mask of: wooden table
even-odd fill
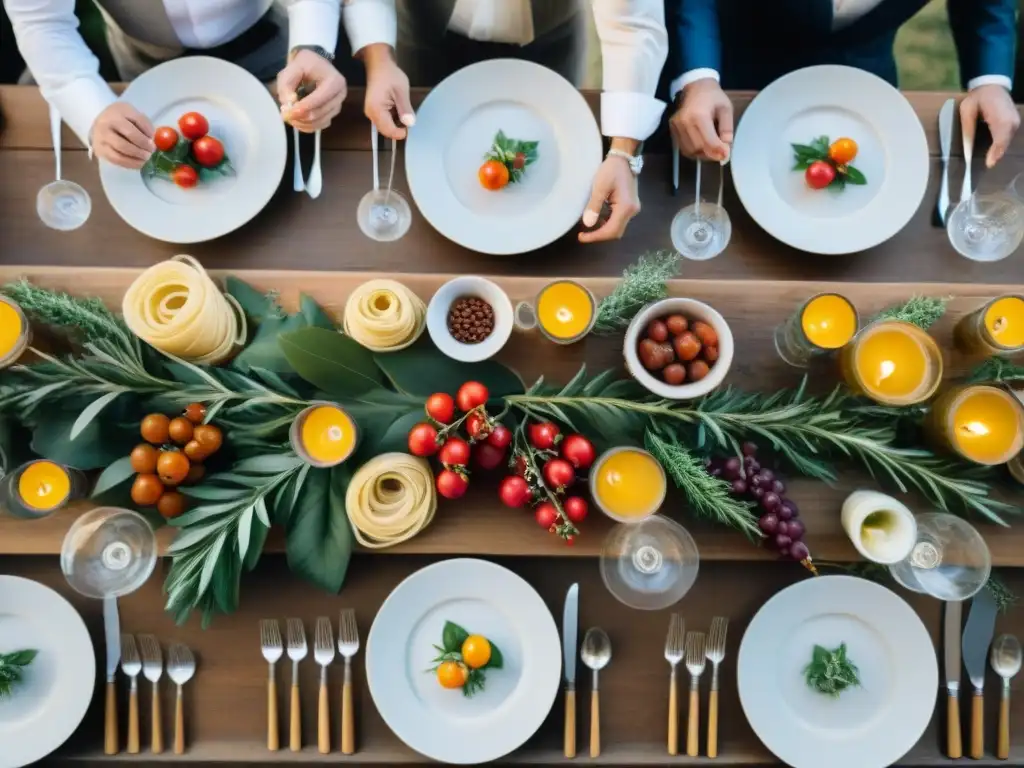
[[[596,762],[613,766],[711,761],[668,757],[664,750],[667,668],[662,656],[667,612],[635,612],[614,601],[597,578],[595,555],[610,524],[595,513],[575,546],[567,549],[520,515],[497,507],[493,487],[474,488],[464,501],[445,505],[431,529],[410,542],[377,555],[357,553],[341,596],[326,596],[287,573],[280,538],[271,537],[263,564],[243,582],[241,611],[203,631],[195,620],[177,629],[162,609],[161,583],[167,562],[141,591],[122,600],[122,628],[186,642],[197,651],[201,668],[187,695],[191,749],[183,761],[201,763],[324,762],[396,765],[423,761],[394,737],[371,705],[361,665],[357,666],[359,752],[352,758],[315,751],[315,664],[304,664],[305,751],[268,753],[265,748],[264,667],[256,639],[260,618],[335,616],[340,607],[355,607],[363,639],[382,600],[400,580],[429,562],[450,555],[487,556],[507,565],[533,583],[557,616],[568,583],[581,582],[581,628],[599,623],[610,631],[616,658],[604,676],[604,755]],[[600,296],[612,289],[615,275],[645,249],[668,247],[668,221],[683,201],[668,194],[669,162],[655,140],[642,185],[643,211],[622,242],[582,248],[571,236],[538,253],[514,259],[482,257],[446,241],[417,215],[410,234],[398,244],[375,244],[360,235],[352,217],[369,179],[368,132],[354,105],[324,137],[325,192],[318,202],[283,190],[253,224],[219,241],[188,248],[208,266],[231,271],[261,289],[278,289],[289,307],[303,290],[336,315],[350,291],[368,276],[355,271],[410,272],[402,281],[427,298],[450,272],[493,273],[513,298],[534,295],[545,274],[581,277]],[[936,333],[946,347],[954,320],[994,293],[1024,289],[1024,270],[1015,257],[996,265],[975,265],[954,254],[943,231],[930,226],[936,180],[913,221],[895,239],[867,253],[844,258],[803,255],[775,242],[750,221],[735,198],[726,201],[734,223],[733,243],[722,257],[704,264],[686,264],[671,293],[704,299],[723,311],[737,336],[737,360],[728,382],[766,389],[794,384],[799,375],[775,357],[770,333],[801,299],[837,281],[865,315],[918,293],[956,296]],[[44,286],[97,295],[115,307],[137,268],[182,251],[136,234],[113,213],[81,148],[65,129],[65,174],[90,189],[94,205],[92,219],[75,234],[52,233],[34,218],[34,190],[50,179],[52,164],[45,107],[34,88],[0,88],[0,107],[7,121],[0,143],[0,283],[24,274]],[[679,604],[690,628],[706,627],[716,613],[731,616],[722,708],[719,763],[733,765],[777,764],[742,717],[734,681],[736,652],[745,625],[768,597],[806,574],[793,563],[778,563],[734,533],[694,519],[671,497],[668,508],[695,534],[703,562],[697,587]],[[0,517],[0,570],[48,582],[76,603],[93,631],[102,670],[102,624],[99,605],[70,594],[53,559],[72,515],[62,514],[34,524]],[[857,557],[839,526],[838,509],[847,492],[871,480],[847,473],[835,488],[796,479],[789,484],[809,531],[807,541],[818,560],[849,561]],[[541,374],[564,382],[583,361],[596,370],[620,364],[619,339],[592,339],[569,348],[537,347],[516,336],[501,356],[529,379]],[[49,763],[170,762],[172,755],[103,756],[99,697],[81,729]],[[1024,595],[1024,526],[1023,522],[1009,529],[979,525],[1010,584]],[[537,735],[507,760],[511,763],[550,764],[561,762],[561,708],[556,706]],[[901,765],[944,765],[942,721],[939,716]],[[943,94],[911,96],[936,153],[935,121]],[[938,602],[901,592],[921,615],[937,643],[942,633]],[[1024,166],[1022,139],[994,173],[1008,177]],[[997,682],[989,677],[987,744],[993,747]],[[1024,634],[1024,615],[1019,610],[999,619],[997,630]],[[967,371],[972,361],[950,354],[946,362],[951,376]],[[1014,733],[1024,739],[1024,715],[1019,707],[1012,711]],[[955,198],[963,159],[952,161]],[[818,386],[831,386],[832,371],[818,371]],[[581,707],[580,742],[588,724]],[[1013,757],[1024,761],[1024,741]],[[750,97],[736,95],[741,109]]]

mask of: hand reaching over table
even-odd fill
[[[992,168],[1001,159],[1020,125],[1020,116],[1009,92],[1000,84],[986,84],[974,88],[965,96],[960,105],[961,122],[965,135],[973,128],[979,116],[987,123],[992,137],[992,144],[986,156],[986,168]]]
[[[364,113],[376,126],[380,134],[388,138],[399,140],[407,138],[407,128],[415,124],[415,115],[411,104],[409,79],[395,61],[391,47],[384,43],[367,45],[358,55],[364,59],[367,76],[367,86],[364,105]]]
[[[606,202],[611,211],[608,219],[595,230],[578,233],[579,242],[588,243],[619,239],[623,236],[629,223],[640,211],[637,180],[625,157],[612,155],[606,157],[594,176],[591,198],[583,215],[584,227],[592,227],[597,224],[603,206]],[[632,140],[613,138],[612,149],[620,148],[630,154],[634,151],[636,142]],[[635,145],[628,147],[616,147],[619,142]]]
[[[94,154],[115,165],[131,169],[138,169],[142,167],[156,148],[153,139],[154,129],[149,119],[130,104],[119,100],[104,109],[95,120],[90,133],[90,143]]]
[[[681,152],[688,157],[723,161],[728,158],[733,138],[734,115],[732,102],[714,78],[703,78],[687,85],[680,93],[681,99],[680,105],[670,120],[671,133]]]
[[[302,49],[296,52],[286,67],[277,76],[277,92],[283,116],[287,122],[302,132],[311,133],[329,126],[333,118],[339,114],[347,91],[346,80],[328,59],[311,50]],[[298,93],[301,84],[314,89],[300,99]]]

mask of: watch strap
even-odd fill
[[[297,45],[291,49],[290,56],[293,57],[298,52],[302,50],[308,50],[324,58],[329,61],[333,62],[335,58],[334,54],[328,51],[321,46],[315,45]]]

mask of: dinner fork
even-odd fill
[[[668,724],[668,755],[678,755],[678,712],[676,675],[677,665],[685,658],[685,624],[680,614],[672,613],[665,648],[665,658],[671,666]]]
[[[351,608],[341,611],[338,648],[345,661],[342,703],[342,754],[354,754],[354,721],[351,664],[351,659],[359,651],[359,639],[355,613]]]
[[[726,617],[714,617],[711,626],[707,641],[706,658],[712,665],[712,676],[709,699],[707,750],[707,757],[712,758],[717,757],[718,728],[718,693],[719,683],[718,678],[719,666],[725,655],[728,620]]]
[[[321,674],[318,713],[318,744],[320,753],[327,755],[330,751],[330,730],[328,688],[328,665],[333,661],[335,653],[332,625],[328,617],[319,617],[316,622],[315,631],[314,658],[321,667]]]
[[[290,750],[295,751],[301,751],[301,720],[298,664],[309,654],[303,625],[300,619],[289,618],[287,622],[287,654],[292,663],[292,679],[290,709]]]
[[[138,754],[140,750],[139,726],[138,691],[138,677],[142,670],[142,663],[134,637],[129,634],[122,634],[121,639],[122,652],[121,663],[123,673],[130,681],[127,752],[131,754]]]
[[[268,691],[268,699],[267,744],[268,750],[275,751],[279,749],[279,723],[277,701],[277,693],[275,671],[276,664],[282,657],[284,653],[283,643],[278,622],[274,620],[263,620],[260,625],[262,653],[269,666]]]
[[[300,152],[300,135],[298,129],[292,126],[294,160],[293,175],[293,191],[298,192],[305,191],[306,187],[302,168]]]
[[[686,633],[685,651],[686,665],[691,677],[688,718],[687,755],[694,758],[698,755],[699,741],[699,680],[705,668],[705,634],[697,632]]]
[[[174,644],[169,648],[168,675],[177,686],[176,697],[174,753],[180,755],[184,753],[184,723],[183,686],[192,679],[196,669],[196,663],[193,655],[189,648],[181,644]]]
[[[163,672],[163,665],[161,648],[155,636],[151,635],[140,635],[139,640],[141,647],[143,663],[143,674],[151,684],[151,749],[154,754],[160,754],[164,751],[161,705],[158,684]]]

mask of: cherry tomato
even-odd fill
[[[555,525],[558,519],[558,511],[554,504],[550,502],[543,502],[534,509],[536,522],[542,527],[548,529]]]
[[[813,189],[822,189],[828,186],[835,179],[836,171],[832,165],[824,161],[819,160],[812,163],[805,171],[805,178],[807,185]]]
[[[432,419],[442,424],[447,424],[451,422],[454,416],[455,407],[453,398],[449,395],[445,393],[435,393],[428,398],[425,405],[426,414]]]
[[[194,141],[191,148],[192,154],[195,159],[201,166],[209,168],[215,167],[223,161],[225,153],[222,143],[217,139],[211,136],[207,135]]]
[[[469,444],[464,440],[458,437],[450,437],[445,442],[438,453],[438,457],[442,464],[446,466],[466,466],[469,461],[471,453]]]
[[[524,478],[514,475],[503,479],[499,487],[499,496],[502,502],[507,506],[514,508],[519,508],[525,505],[532,497],[532,492]]]
[[[563,504],[563,510],[569,521],[575,524],[581,523],[586,517],[588,513],[588,505],[585,499],[576,496],[567,498]]]
[[[172,179],[175,184],[182,188],[194,188],[198,183],[198,175],[195,169],[190,166],[182,164],[177,166],[172,173]]]
[[[408,436],[408,445],[410,453],[416,456],[427,457],[434,455],[438,451],[439,447],[437,441],[438,434],[436,429],[433,425],[426,423],[420,423],[413,427]]]
[[[478,169],[478,179],[482,187],[487,190],[492,191],[500,190],[508,184],[510,175],[506,165],[496,160],[488,160]]]
[[[486,417],[478,413],[471,413],[466,419],[465,424],[466,430],[470,437],[477,441],[487,438],[490,433],[491,428],[487,421]]]
[[[831,160],[837,164],[842,165],[848,164],[856,157],[858,150],[858,145],[853,139],[846,137],[841,137],[832,143],[829,147],[829,156]]]
[[[206,135],[209,129],[209,125],[207,119],[201,114],[197,112],[190,112],[183,115],[179,118],[178,125],[182,135],[189,140],[194,141]]]
[[[459,409],[464,412],[468,412],[477,407],[485,405],[489,397],[489,392],[486,386],[480,382],[470,381],[463,384],[459,389],[456,395],[455,401]]]
[[[469,635],[463,643],[461,649],[461,653],[464,663],[472,669],[478,669],[485,666],[489,661],[491,657],[491,646],[488,640],[484,637],[480,635]]]
[[[467,682],[469,673],[467,667],[459,662],[451,661],[444,661],[437,668],[437,678],[439,683],[443,688],[450,689],[460,688]]]
[[[511,432],[508,428],[501,424],[496,424],[486,441],[491,445],[498,448],[506,448],[511,444],[513,437]]]
[[[561,456],[579,470],[586,470],[591,466],[597,454],[591,442],[581,435],[574,434],[566,437],[561,444]]]
[[[437,476],[436,483],[437,492],[444,498],[453,499],[457,499],[464,495],[468,487],[468,480],[465,476],[451,470],[445,469]]]
[[[485,442],[474,445],[473,454],[475,464],[481,469],[489,471],[497,468],[503,464],[506,456],[506,450]]]
[[[566,459],[550,459],[543,467],[542,472],[545,483],[550,487],[559,492],[572,485],[575,480],[575,471],[572,465]]]
[[[157,128],[154,134],[154,143],[159,151],[167,152],[173,149],[178,143],[178,133],[174,128],[167,126],[162,126]]]
[[[549,450],[553,449],[558,439],[560,432],[559,427],[552,422],[543,422],[529,425],[529,438],[532,445],[539,450]]]
[[[526,155],[522,152],[516,152],[513,162],[513,169],[520,170],[524,168],[526,164]]]

